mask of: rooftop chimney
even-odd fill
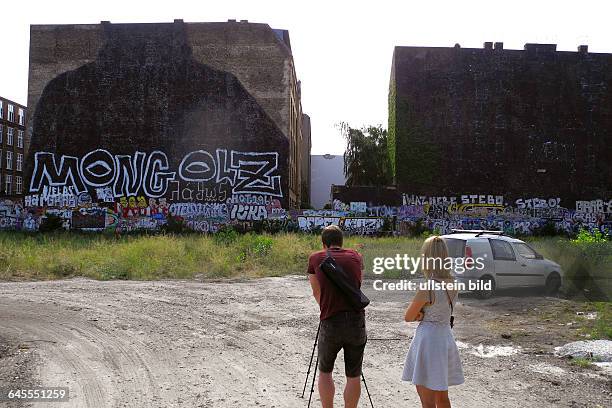
[[[588,45],[579,45],[578,48],[578,52],[584,54],[588,53]]]
[[[494,45],[494,49],[497,50],[503,50],[503,42],[495,42]]]
[[[493,46],[493,43],[491,42],[484,42],[484,49],[487,50],[492,50]]]
[[[110,24],[110,21],[104,20],[102,21],[101,22],[102,25]]]
[[[228,19],[228,22],[236,22],[236,19]]]
[[[240,23],[248,23],[248,20],[240,20]]]
[[[184,22],[183,19],[174,19],[174,23],[182,23]]]

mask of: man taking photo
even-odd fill
[[[310,255],[308,265],[308,275],[314,297],[319,305],[321,325],[318,346],[319,374],[318,389],[323,408],[332,408],[335,391],[335,387],[332,374],[336,357],[340,350],[344,349],[345,371],[347,381],[344,391],[345,408],[356,408],[360,397],[361,389],[360,381],[364,351],[367,340],[365,322],[365,309],[356,310],[351,306],[345,295],[326,276],[319,266],[326,257],[328,253],[353,281],[356,288],[360,288],[363,277],[363,262],[361,254],[354,250],[342,248],[343,242],[343,232],[337,225],[331,225],[323,229],[321,238],[324,249]]]

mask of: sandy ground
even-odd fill
[[[71,407],[305,407],[308,399],[300,399],[318,321],[317,310],[305,277],[285,277],[243,281],[200,282],[196,281],[128,282],[123,281],[101,282],[81,279],[46,282],[0,283],[0,387],[37,385],[70,387],[70,402],[14,405],[0,401],[0,406]],[[612,399],[612,384],[610,375],[594,369],[582,369],[552,355],[553,347],[563,344],[543,322],[523,321],[535,330],[531,336],[500,335],[496,323],[521,318],[529,310],[565,301],[526,296],[501,296],[485,301],[463,296],[456,310],[455,336],[460,342],[466,383],[450,389],[451,399],[456,407],[609,407]],[[366,291],[372,300],[367,319],[370,340],[366,350],[364,373],[376,407],[419,407],[418,398],[412,385],[399,381],[405,354],[417,324],[402,322],[403,311],[410,294],[403,292],[374,292],[366,281]],[[341,381],[342,358],[337,363],[337,384]],[[336,399],[341,407],[341,393],[338,386]],[[315,392],[313,406],[320,406]],[[360,407],[370,406],[363,397]]]

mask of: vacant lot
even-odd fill
[[[0,283],[0,384],[21,385],[69,386],[72,399],[61,407],[299,407],[307,405],[300,397],[317,325],[317,310],[304,275],[236,281],[93,281],[81,278],[60,281]],[[460,343],[466,378],[466,384],[451,389],[451,396],[457,407],[607,407],[612,396],[611,376],[598,369],[577,367],[552,355],[554,347],[588,335],[588,327],[574,311],[583,311],[587,304],[558,299],[502,294],[485,302],[464,296],[456,310],[455,334]],[[373,292],[369,281],[364,284],[373,304],[368,308],[369,337],[364,372],[376,407],[387,408],[417,406],[418,399],[413,387],[400,381],[403,359],[416,325],[401,322],[403,310],[410,297],[407,293]],[[564,318],[574,317],[573,323],[550,318],[564,310]]]

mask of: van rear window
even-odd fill
[[[449,252],[449,256],[453,258],[460,258],[464,257],[465,253],[465,248],[466,242],[465,240],[449,238],[444,238],[448,248]]]

